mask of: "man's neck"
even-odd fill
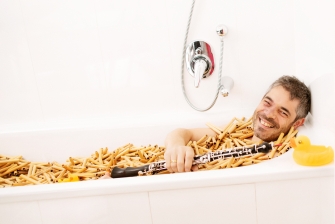
[[[262,140],[256,136],[254,134],[252,140],[252,141],[256,143],[257,142],[261,142]]]

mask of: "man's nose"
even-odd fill
[[[269,118],[275,118],[275,108],[271,108],[273,107],[269,108],[268,108],[266,112],[266,116]]]

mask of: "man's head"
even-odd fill
[[[311,95],[310,91],[304,83],[294,77],[286,76],[282,76],[271,85],[268,91],[264,96],[255,111],[253,117],[254,136],[265,141],[272,141],[277,139],[281,132],[286,134],[293,125],[295,129],[303,124],[311,106]]]

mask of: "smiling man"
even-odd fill
[[[310,110],[311,104],[311,95],[310,91],[304,83],[294,77],[288,76],[282,76],[271,85],[267,93],[265,94],[260,103],[255,110],[252,118],[253,122],[254,135],[252,139],[254,141],[262,140],[269,142],[277,139],[281,132],[286,134],[292,126],[296,129],[300,126],[304,124],[305,118]],[[175,130],[168,134],[165,141],[166,149],[164,156],[167,168],[170,172],[182,172],[191,171],[194,154],[193,149],[184,145],[191,140],[195,141],[199,139],[204,135],[215,136],[215,132],[208,128],[186,129],[180,129]]]

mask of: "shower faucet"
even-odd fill
[[[210,45],[204,41],[198,40],[191,42],[187,47],[187,39],[191,18],[189,21],[187,28],[183,51],[183,59],[185,58],[186,67],[190,75],[194,77],[194,87],[199,88],[200,80],[207,77],[213,73],[215,67],[213,54]],[[184,74],[184,61],[182,59],[181,74],[181,81],[183,93],[185,99],[190,106],[195,110],[203,112],[208,110],[213,107],[220,92],[223,97],[227,97],[234,85],[234,81],[231,77],[227,76],[222,77],[223,50],[224,46],[224,36],[226,36],[228,30],[226,26],[221,24],[216,27],[216,32],[220,38],[221,45],[220,50],[219,72],[218,74],[217,91],[215,95],[214,99],[211,104],[207,107],[203,109],[196,107],[189,99],[187,95],[185,90],[183,74]],[[194,1],[193,2],[190,17],[191,17],[193,11]]]
[[[198,87],[201,79],[207,77],[213,73],[214,69],[214,60],[213,53],[212,53],[210,45],[204,41],[194,41],[187,47],[186,52],[186,64],[188,71],[194,78],[194,85],[197,89]]]

